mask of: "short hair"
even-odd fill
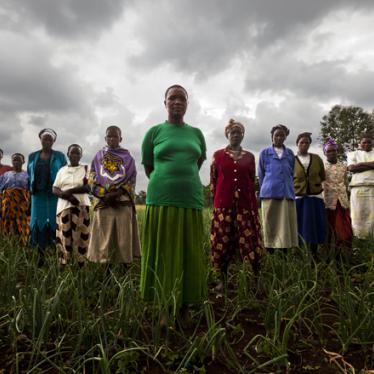
[[[4,154],[2,149],[0,149],[0,153],[3,155]]]
[[[25,162],[25,158],[23,154],[19,153],[15,153],[11,155],[11,159],[12,159],[16,156],[17,156],[21,157],[23,163]]]
[[[108,127],[107,126],[106,133],[110,130],[114,130],[118,131],[120,136],[122,136],[122,132],[120,128],[119,127],[115,125],[112,125]]]
[[[72,144],[68,146],[67,154],[69,154],[69,153],[71,149],[71,148],[76,147],[80,149],[81,153],[83,153],[83,151],[82,147],[78,144]]]
[[[290,132],[288,128],[284,125],[283,124],[279,124],[277,125],[273,127],[272,126],[271,133],[272,138],[274,136],[272,135],[276,132],[274,131],[280,130],[284,131],[286,136],[288,136]]]
[[[174,88],[178,88],[184,91],[186,95],[187,99],[188,98],[188,94],[186,89],[182,86],[177,84],[175,84],[171,86],[166,89],[165,94],[165,100],[167,96],[167,95],[170,90]]]
[[[311,138],[312,133],[308,132],[304,132],[300,134],[297,137],[296,141],[296,145],[298,145],[298,144],[300,140],[300,139],[305,137],[309,139],[310,143],[312,143],[312,136]]]

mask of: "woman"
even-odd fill
[[[199,170],[206,157],[206,148],[204,138],[200,130],[185,123],[184,118],[187,107],[188,96],[186,90],[178,85],[173,85],[166,90],[164,103],[168,114],[168,120],[149,129],[145,136],[142,146],[142,161],[146,174],[150,179],[147,192],[145,218],[142,242],[141,287],[141,294],[145,300],[152,301],[158,298],[166,298],[167,302],[171,303],[174,289],[177,306],[201,303],[206,294],[206,261],[203,245],[203,191],[199,176]],[[162,320],[162,324],[167,322]]]
[[[352,179],[350,184],[351,190],[351,213],[353,233],[359,238],[365,238],[370,236],[374,236],[374,152],[372,148],[372,135],[368,133],[361,134],[360,145],[361,149],[348,153],[347,164],[348,162],[348,170],[353,173]]]
[[[30,214],[29,215],[30,205],[29,182],[28,174],[22,170],[22,165],[24,164],[25,160],[23,155],[19,153],[12,154],[12,158],[13,171],[8,171],[0,177],[0,193],[2,193],[1,212],[2,217],[1,226],[1,230],[4,234],[13,235],[19,239],[23,245],[26,245],[28,239]]]
[[[82,149],[80,145],[76,144],[72,144],[68,148],[67,154],[70,164],[61,168],[58,172],[53,187],[53,192],[58,198],[56,217],[57,224],[56,237],[57,247],[59,251],[60,259],[61,264],[66,264],[73,252],[74,248],[77,250],[76,257],[79,265],[82,266],[84,262],[89,240],[90,221],[89,208],[90,207],[88,179],[88,169],[87,165],[81,165],[80,161],[82,157]]]
[[[4,150],[0,149],[0,176],[9,171],[12,170],[12,167],[7,165],[2,164],[1,161],[3,157],[3,151]],[[1,231],[1,210],[0,208],[0,233]],[[0,207],[1,205],[1,193],[0,195]]]
[[[239,248],[242,260],[251,262],[253,268],[256,273],[262,252],[261,226],[259,221],[254,182],[255,182],[255,159],[252,153],[242,149],[241,145],[245,130],[242,124],[231,119],[225,129],[225,134],[229,141],[229,145],[225,148],[215,152],[211,166],[210,181],[210,187],[213,197],[214,208],[211,229],[211,257],[214,268],[220,272],[220,280],[215,289],[220,292],[223,288],[223,279],[226,275],[229,264],[235,256],[235,250]]]
[[[120,146],[122,140],[120,127],[115,126],[108,126],[105,138],[107,146],[97,152],[92,162],[89,181],[92,192],[96,199],[94,211],[92,228],[87,257],[91,261],[99,263],[115,263],[130,264],[134,257],[140,257],[140,247],[137,222],[134,201],[136,175],[135,160],[128,151]]]
[[[312,254],[317,255],[318,244],[323,244],[326,239],[326,230],[327,228],[326,215],[322,192],[322,183],[325,179],[325,172],[322,159],[317,155],[308,152],[312,140],[310,132],[305,132],[298,135],[296,142],[298,149],[295,163],[294,174],[294,186],[296,198],[298,229],[301,245],[306,244],[310,247]]]
[[[30,180],[31,204],[30,239],[30,244],[37,247],[42,254],[46,247],[54,243],[56,230],[56,216],[57,198],[52,192],[52,186],[55,180],[58,170],[67,163],[65,155],[61,152],[53,150],[52,147],[57,137],[56,131],[47,128],[40,131],[39,136],[41,141],[42,149],[29,155],[27,169]]]
[[[297,224],[294,187],[293,184],[293,175],[295,160],[292,150],[284,146],[284,142],[289,133],[289,129],[285,126],[280,124],[273,127],[271,131],[272,145],[260,152],[258,173],[259,177],[262,218],[264,240],[264,244],[270,253],[274,252],[274,248],[284,249],[298,246]]]
[[[352,238],[353,234],[352,233],[351,222],[349,210],[349,202],[347,194],[347,165],[337,159],[338,146],[333,139],[329,138],[323,147],[324,155],[326,156],[326,160],[324,164],[326,178],[323,184],[323,190],[328,226],[328,243],[330,248],[334,247],[337,248],[345,246],[351,247]]]
[[[12,170],[12,167],[11,166],[2,164],[1,161],[3,157],[3,151],[4,150],[0,149],[0,176],[7,172]]]

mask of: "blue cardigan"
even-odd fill
[[[281,199],[285,198],[291,200],[295,199],[293,176],[294,171],[295,157],[291,149],[289,149],[283,146],[284,150],[282,157],[280,159],[272,146],[271,146],[262,150],[259,157],[259,163],[258,172],[260,188],[260,199]]]
[[[66,156],[61,152],[52,150],[52,154],[50,160],[50,177],[51,189],[57,174],[58,170],[63,166],[67,164]],[[35,173],[36,165],[39,159],[41,151],[40,150],[30,154],[28,158],[27,173],[28,171],[30,186],[30,191],[32,195],[35,191]]]

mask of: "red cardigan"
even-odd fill
[[[226,148],[216,151],[213,156],[213,160],[211,165],[210,182],[210,186],[214,201],[214,208],[231,208],[235,206],[239,208],[257,210],[254,182],[255,178],[255,158],[253,154],[247,151],[242,150],[238,159],[235,161]]]

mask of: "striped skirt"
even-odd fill
[[[355,236],[362,239],[370,236],[374,237],[374,186],[364,186],[360,187],[352,187],[351,192],[351,214],[353,233]]]

